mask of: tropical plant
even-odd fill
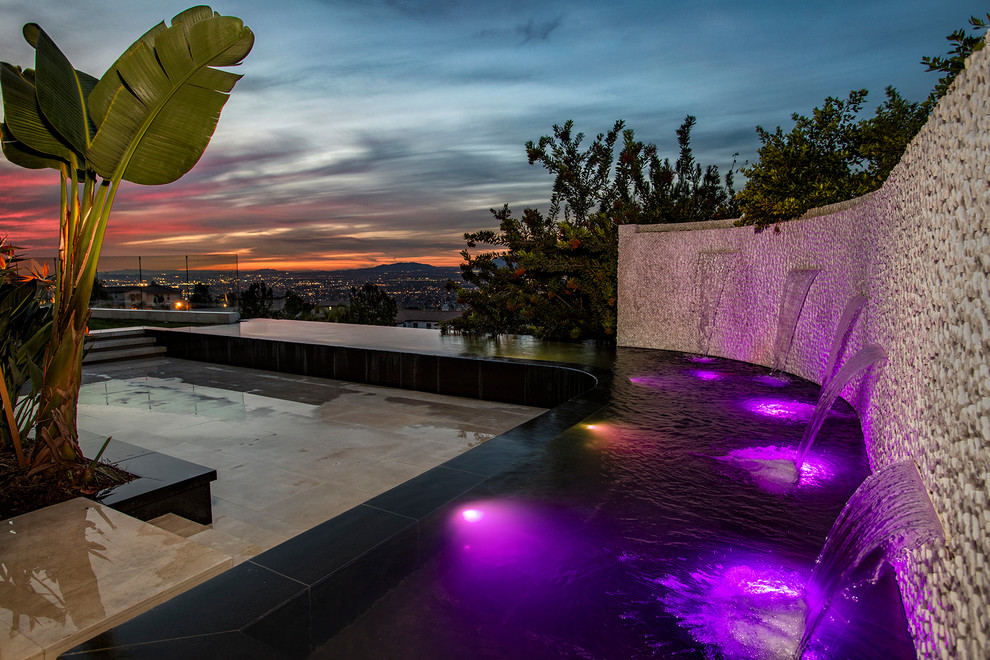
[[[239,64],[253,47],[254,35],[238,18],[217,15],[207,6],[193,7],[173,17],[170,27],[161,22],[135,41],[99,79],[75,69],[46,32],[33,22],[24,26],[23,36],[35,50],[35,69],[24,69],[0,62],[0,90],[3,98],[4,122],[0,127],[3,154],[13,163],[31,169],[52,168],[60,172],[61,192],[59,254],[54,295],[52,334],[42,363],[43,380],[35,442],[30,460],[34,472],[44,471],[54,478],[66,478],[82,460],[76,429],[76,407],[81,379],[82,348],[89,314],[88,305],[111,208],[123,181],[149,185],[168,184],[182,176],[198,161],[210,140],[230,91],[241,76],[216,68]]]
[[[42,384],[42,368],[44,353],[50,336],[52,312],[51,305],[43,304],[47,287],[52,283],[47,278],[47,268],[17,269],[16,248],[7,244],[5,237],[0,237],[0,398],[3,414],[0,423],[0,451],[13,451],[20,469],[28,468],[28,460],[23,448],[23,440],[35,421]],[[25,395],[21,391],[29,382],[31,388]]]

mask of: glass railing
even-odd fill
[[[91,302],[93,308],[113,308],[191,310],[237,309],[237,301],[241,291],[237,254],[191,254],[187,255],[158,255],[102,256],[99,262]],[[50,255],[26,254],[26,258],[49,263],[52,273],[57,259]]]

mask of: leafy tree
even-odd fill
[[[807,209],[851,198],[869,191],[866,179],[859,168],[861,157],[859,153],[856,117],[867,95],[867,90],[851,91],[847,100],[829,96],[823,105],[814,109],[811,117],[794,113],[791,118],[796,124],[786,135],[779,126],[772,133],[757,125],[756,131],[762,145],[758,152],[759,162],[742,170],[749,180],[738,196],[744,224],[768,224],[800,216]]]
[[[534,209],[526,208],[518,220],[507,206],[491,212],[499,222],[499,232],[485,231],[465,235],[469,245],[484,243],[498,248],[471,256],[467,250],[462,251],[461,275],[472,287],[461,287],[450,281],[448,287],[457,291],[459,302],[468,306],[463,315],[451,321],[447,327],[462,332],[497,334],[530,334],[547,339],[611,339],[616,331],[617,233],[612,217],[604,213],[593,213],[580,222],[554,222]]]
[[[282,311],[282,317],[285,319],[300,319],[305,317],[313,311],[314,305],[306,300],[301,296],[288,288],[285,293],[285,300]]]
[[[974,52],[980,50],[985,46],[986,38],[986,33],[982,36],[967,34],[964,29],[958,29],[945,38],[954,45],[945,58],[938,56],[933,57],[923,56],[921,63],[927,67],[926,71],[947,74],[939,79],[931,93],[923,104],[930,109],[947,93],[948,89],[955,78],[965,67],[965,61]],[[969,23],[973,28],[985,31],[990,24],[990,13],[987,13],[985,19],[975,16],[970,16]]]
[[[779,126],[773,133],[757,126],[756,130],[761,143],[758,163],[741,171],[749,178],[745,188],[738,195],[739,207],[743,214],[740,224],[763,226],[798,217],[809,209],[847,200],[879,188],[899,161],[908,145],[924,124],[931,110],[965,66],[966,57],[984,46],[985,37],[970,35],[960,28],[946,38],[955,45],[946,57],[923,57],[922,62],[931,71],[944,73],[927,99],[920,103],[907,101],[892,87],[886,88],[886,99],[870,119],[856,119],[867,97],[866,90],[851,91],[847,100],[830,97],[808,117],[795,113],[791,118],[796,124],[786,135]],[[969,22],[975,28],[985,30],[990,22],[990,13],[985,20],[973,16]]]
[[[690,146],[690,134],[696,118],[688,116],[677,132],[680,155],[675,164],[659,158],[657,146],[636,141],[634,133],[618,120],[609,132],[597,136],[586,149],[581,146],[585,135],[573,132],[573,121],[553,128],[553,135],[525,144],[530,164],[539,163],[555,176],[548,214],[526,207],[520,218],[515,218],[507,205],[491,211],[500,228],[464,234],[469,249],[483,243],[496,249],[473,254],[462,250],[461,278],[471,286],[448,282],[448,288],[457,292],[459,302],[467,306],[463,316],[444,325],[445,330],[494,334],[512,333],[531,334],[547,339],[615,339],[618,223],[685,222],[735,216],[731,171],[722,183],[717,167],[703,168],[695,162]]]
[[[76,407],[81,379],[81,361],[92,287],[113,202],[123,181],[148,185],[171,183],[182,176],[198,161],[213,135],[221,110],[239,76],[217,68],[239,64],[253,47],[254,35],[238,18],[217,15],[207,6],[190,8],[174,17],[170,27],[161,22],[133,43],[100,79],[76,70],[45,31],[32,22],[24,25],[23,36],[35,52],[35,70],[0,63],[0,88],[3,97],[2,152],[15,165],[33,169],[53,168],[60,173],[60,240],[51,337],[45,354],[39,416],[30,463],[30,473],[44,473],[54,480],[75,481],[88,473],[78,442]]]
[[[259,280],[252,283],[249,287],[242,295],[239,302],[239,310],[242,318],[271,318],[274,300],[273,288],[267,286],[263,280]]]
[[[198,282],[194,284],[193,292],[189,298],[189,303],[192,305],[210,305],[215,302],[210,290],[209,285]]]
[[[390,296],[384,288],[380,288],[372,283],[367,282],[361,288],[351,287],[349,291],[349,302],[341,320],[345,323],[388,326],[394,326],[396,316],[398,312],[398,305],[394,297]]]

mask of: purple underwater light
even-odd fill
[[[749,411],[761,415],[791,421],[809,421],[816,410],[814,405],[793,400],[760,398],[747,400],[742,405]]]

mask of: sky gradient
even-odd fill
[[[589,139],[622,118],[641,140],[657,143],[663,155],[676,159],[675,131],[687,114],[698,116],[692,142],[698,162],[727,168],[734,160],[754,162],[759,145],[754,126],[790,128],[792,112],[808,113],[828,96],[845,97],[851,89],[870,89],[870,108],[883,100],[883,88],[893,84],[909,100],[922,100],[937,80],[919,64],[922,55],[942,55],[949,49],[945,36],[988,8],[975,0],[776,2],[624,0],[493,0],[485,2],[444,0],[231,0],[211,4],[215,11],[240,17],[256,34],[255,48],[236,72],[243,74],[223,112],[213,141],[196,167],[176,183],[151,187],[124,183],[114,205],[104,255],[238,253],[241,268],[338,269],[407,261],[456,266],[464,232],[496,227],[488,209],[502,206],[547,208],[552,178],[527,162],[524,146],[570,118]],[[19,34],[25,22],[40,23],[76,67],[98,77],[142,32],[188,7],[190,2],[115,0],[0,0],[0,60],[33,68],[33,51]],[[57,247],[58,177],[54,171],[27,171],[0,159],[0,234],[40,255]]]

